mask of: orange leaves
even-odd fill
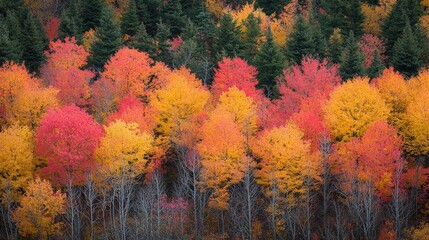
[[[56,235],[60,235],[63,227],[62,223],[57,221],[57,216],[65,213],[65,195],[58,191],[54,191],[50,183],[37,177],[37,178],[28,185],[25,195],[20,200],[21,205],[14,213],[14,219],[19,229],[19,233],[24,237],[34,239],[50,239],[51,236]]]
[[[370,86],[367,78],[355,78],[339,87],[332,92],[330,101],[329,101],[324,109],[325,115],[325,120],[329,127],[332,135],[339,141],[346,141],[354,137],[359,137],[363,135],[371,123],[381,120],[385,120],[388,118],[390,110],[386,105],[384,100],[376,89]]]

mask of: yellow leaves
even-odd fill
[[[197,147],[202,158],[202,173],[203,183],[209,188],[214,190],[209,204],[212,208],[227,209],[229,196],[228,189],[230,185],[238,183],[242,179],[245,166],[243,158],[245,151],[245,145],[244,147],[245,137],[240,133],[240,128],[234,121],[234,116],[229,112],[219,109],[217,109],[212,112],[208,121],[203,125],[202,132],[202,141]]]
[[[21,127],[16,125],[6,129],[0,133],[0,187],[2,194],[2,201],[5,202],[7,197],[10,200],[16,200],[17,191],[25,187],[32,176],[34,168],[33,157],[34,144],[33,135],[29,128],[25,126]]]
[[[14,219],[18,227],[20,234],[24,237],[38,239],[49,239],[51,235],[56,235],[60,234],[63,227],[62,223],[56,221],[57,216],[64,213],[65,197],[60,191],[54,191],[50,183],[37,177],[35,181],[31,182],[26,189],[26,193],[20,200],[21,206],[14,212]]]
[[[381,25],[384,20],[389,14],[393,6],[396,2],[396,0],[382,0],[384,1],[380,1],[378,6],[374,6],[367,4],[362,4],[362,12],[364,16],[364,20],[363,27],[365,32],[368,33],[375,35],[380,35],[381,31]]]
[[[212,14],[218,19],[222,16],[223,10],[223,0],[206,0],[205,3],[205,5],[208,11]]]
[[[84,48],[87,52],[89,52],[91,48],[91,46],[97,39],[97,37],[95,35],[95,30],[91,29],[87,31],[83,34],[82,44]]]
[[[254,2],[250,3],[248,3],[241,8],[234,11],[232,11],[229,9],[225,9],[224,12],[230,12],[232,17],[237,23],[237,24],[241,26],[241,30],[242,32],[246,32],[246,30],[244,26],[243,25],[243,21],[245,21],[252,12],[254,16],[254,17],[259,18],[261,22],[261,29],[264,30],[267,28],[267,24],[270,22],[270,18],[263,12],[261,8],[255,9],[254,6]]]
[[[339,141],[347,141],[354,137],[361,137],[365,132],[371,123],[381,120],[386,120],[389,115],[389,109],[377,89],[369,85],[369,78],[356,78],[351,80],[334,90],[331,94],[331,100],[329,101],[324,109],[325,115],[325,120],[329,127],[332,135]]]
[[[255,154],[261,158],[260,169],[257,173],[257,182],[266,188],[266,195],[274,194],[270,190],[272,186],[277,186],[281,193],[297,197],[304,192],[304,188],[303,184],[309,169],[311,175],[314,171],[315,166],[310,163],[310,144],[303,140],[304,134],[294,123],[289,123],[281,128],[274,128],[264,134],[257,140],[252,149]],[[292,203],[296,200],[292,197],[288,200]]]
[[[100,146],[96,149],[95,154],[97,162],[101,165],[102,170],[107,170],[107,173],[115,176],[125,172],[130,172],[134,175],[144,173],[148,160],[147,161],[148,155],[152,150],[153,139],[151,135],[141,132],[137,123],[126,123],[121,120],[119,120],[112,123],[107,127],[105,127],[106,135],[102,138]]]
[[[240,128],[242,133],[246,135],[255,133],[257,129],[256,121],[257,119],[257,107],[253,101],[251,97],[246,96],[245,92],[240,90],[235,87],[231,87],[227,92],[222,93],[219,99],[219,104],[216,108],[232,113],[234,121]]]

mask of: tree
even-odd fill
[[[38,156],[43,157],[47,159],[47,166],[41,171],[47,176],[56,184],[63,185],[70,183],[75,184],[79,184],[83,182],[87,173],[89,172],[94,163],[93,152],[99,144],[100,140],[104,133],[102,128],[87,113],[75,106],[69,106],[59,109],[52,109],[47,112],[41,121],[40,125],[36,132],[36,147],[35,151]]]
[[[269,28],[266,35],[266,40],[261,46],[261,48],[258,52],[255,59],[255,64],[258,70],[258,79],[259,83],[257,87],[259,88],[263,88],[265,93],[267,97],[274,98],[277,96],[276,82],[276,78],[280,75],[284,65],[284,60],[279,47],[273,40],[272,34]]]
[[[3,23],[1,19],[0,20],[0,30],[3,34],[0,37],[0,63],[2,66],[4,62],[9,61],[20,62],[22,56],[22,52],[20,51],[20,47],[19,42],[15,42],[11,37],[10,31],[8,30],[7,25]]]
[[[322,25],[324,26],[325,34],[327,36],[329,35],[332,29],[339,28],[342,32],[348,34],[351,30],[355,33],[358,38],[363,34],[363,27],[364,17],[361,10],[361,5],[359,0],[344,1],[340,0],[329,1],[323,0],[325,1],[321,1],[321,7],[325,12],[320,16]]]
[[[289,1],[285,0],[267,1],[269,0],[258,0],[255,5],[258,7],[262,8],[267,15],[270,15],[274,13],[280,13],[280,12],[282,9]]]
[[[381,39],[378,37],[374,35],[368,34],[364,34],[360,40],[359,41],[359,45],[361,52],[365,59],[364,64],[365,67],[369,67],[374,59],[374,51],[377,50],[381,61],[385,61],[387,58],[384,56],[385,52],[385,48],[383,43]]]
[[[331,134],[339,141],[347,141],[354,137],[361,137],[366,131],[371,123],[381,120],[386,120],[390,111],[386,105],[384,100],[376,89],[368,84],[369,78],[356,78],[335,89],[330,96],[330,99],[324,110],[325,114],[325,119],[330,129]]]
[[[218,62],[218,68],[214,70],[214,78],[211,90],[212,90],[214,97],[217,98],[231,87],[235,86],[240,90],[245,92],[247,96],[251,97],[255,102],[262,96],[262,92],[256,89],[256,85],[258,84],[257,75],[257,70],[255,67],[248,65],[246,61],[239,58],[235,58],[231,59],[227,58],[223,58],[222,61]]]
[[[155,46],[154,39],[148,35],[144,24],[142,23],[139,27],[137,33],[133,36],[131,40],[130,47],[134,48],[142,52],[146,52],[147,53],[151,56],[153,56],[155,52]]]
[[[232,58],[236,56],[240,51],[242,47],[240,37],[240,31],[237,25],[236,21],[233,20],[232,15],[228,13],[223,15],[219,21],[219,26],[216,31],[215,38],[213,44],[213,51],[214,57],[218,59],[221,57],[227,57]]]
[[[47,61],[43,66],[41,70],[42,79],[43,79],[46,85],[50,85],[60,90],[58,96],[63,105],[75,104],[79,106],[86,106],[90,97],[90,92],[89,82],[95,76],[90,70],[81,70],[82,67],[86,65],[86,59],[89,55],[82,46],[78,46],[74,37],[70,38],[65,38],[64,43],[60,40],[50,43],[50,50],[46,52]]]
[[[23,24],[23,39],[22,37],[23,54],[22,59],[30,72],[37,72],[41,64],[44,59],[43,51],[45,47],[42,34],[45,34],[43,30],[39,28],[37,21],[31,13],[28,13]]]
[[[80,32],[85,32],[91,29],[96,29],[100,26],[102,25],[102,18],[104,9],[106,8],[102,0],[91,0],[87,1],[81,1],[80,11],[79,18],[80,18],[82,23]]]
[[[120,26],[122,35],[128,35],[126,36],[131,37],[133,36],[139,31],[139,27],[140,23],[137,13],[137,9],[136,2],[135,0],[130,0],[129,2],[128,0],[128,5],[125,11],[122,15]]]
[[[147,133],[141,132],[137,123],[126,123],[122,120],[118,120],[105,127],[106,135],[101,140],[100,146],[96,149],[95,154],[96,161],[100,166],[101,172],[107,176],[112,176],[120,178],[122,174],[131,174],[131,178],[139,174],[145,173],[148,161],[148,154],[151,152],[152,148],[153,137]]]
[[[246,19],[243,24],[246,30],[243,37],[243,48],[241,54],[240,52],[240,56],[247,60],[248,62],[253,63],[257,54],[257,50],[258,48],[261,35],[261,31],[260,26],[261,19],[257,17],[252,13],[246,18]]]
[[[382,73],[385,68],[385,66],[377,49],[375,49],[373,54],[373,58],[372,59],[371,64],[367,70],[368,78],[369,76],[372,80],[373,79],[377,77]]]
[[[211,113],[208,121],[202,126],[202,140],[197,147],[202,158],[201,162],[202,166],[202,172],[203,184],[213,191],[208,205],[216,209],[224,210],[228,209],[228,204],[229,196],[228,187],[241,181],[244,171],[243,157],[245,153],[245,137],[241,134],[239,125],[234,122],[234,117],[231,113],[218,109]]]
[[[332,34],[329,38],[328,50],[328,54],[327,54],[331,61],[336,64],[339,64],[341,61],[343,49],[343,38],[341,34],[341,30],[339,28],[335,28]]]
[[[23,39],[23,27],[17,15],[18,13],[15,11],[8,11],[4,20],[5,22],[5,26],[7,29],[8,34],[9,32],[10,48],[7,50],[15,53],[17,58],[16,61],[13,58],[8,60],[12,60],[17,63],[21,63],[22,61],[23,51],[23,47],[24,47],[22,43]]]
[[[170,49],[171,45],[169,42],[171,35],[170,27],[162,22],[157,23],[157,30],[156,34],[154,38],[155,39],[156,47],[155,60],[164,62],[164,63],[168,64],[171,58],[170,55]]]
[[[300,64],[303,57],[308,56],[313,54],[315,45],[314,45],[311,28],[308,21],[300,14],[296,19],[293,28],[293,30],[288,39],[286,43],[286,48],[285,55],[290,63],[295,64]]]
[[[402,34],[397,40],[394,45],[392,50],[392,54],[391,63],[395,70],[400,72],[409,77],[417,74],[419,70],[423,65],[423,61],[421,53],[420,45],[415,36],[416,33],[412,31],[409,21],[408,20],[403,30]]]
[[[360,51],[359,45],[358,44],[354,37],[354,35],[352,31],[350,34],[344,50],[343,58],[342,59],[340,69],[339,67],[341,78],[342,76],[343,81],[347,81],[347,80],[357,76],[363,76],[364,74],[364,70],[363,63],[364,59]]]
[[[182,31],[185,26],[186,22],[186,18],[182,10],[182,6],[180,0],[171,0],[167,2],[164,2],[164,4],[161,10],[161,18],[163,22],[164,23],[169,26],[171,31],[172,37],[176,37],[181,34]]]
[[[106,61],[118,50],[121,43],[121,39],[118,27],[113,21],[114,16],[113,15],[112,10],[106,7],[103,10],[100,20],[100,25],[96,29],[95,36],[96,40],[91,46],[90,52],[90,56],[88,60],[88,65],[93,69],[98,71],[102,69]]]
[[[87,31],[83,31],[80,27],[82,23],[82,19],[80,18],[80,14],[79,1],[71,1],[69,8],[65,10],[61,16],[60,25],[58,31],[59,29],[59,38],[63,40],[67,37],[74,37],[80,40],[81,40],[82,34],[83,33]],[[84,3],[88,3],[88,0],[87,2]],[[93,29],[95,28],[90,28]]]
[[[17,200],[19,193],[19,191],[26,187],[28,181],[32,179],[33,172],[35,165],[33,161],[33,154],[34,146],[33,135],[29,128],[25,126],[22,127],[15,125],[0,131],[0,140],[2,143],[0,147],[0,160],[2,164],[0,168],[0,181],[2,192],[1,197],[3,205]]]
[[[50,183],[37,177],[34,181],[30,182],[26,189],[26,193],[20,200],[21,206],[14,212],[14,218],[19,229],[20,234],[24,237],[43,239],[49,239],[53,236],[62,234],[63,223],[56,221],[57,217],[65,212],[64,205],[65,207],[65,195],[58,191],[54,191]]]

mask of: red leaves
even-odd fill
[[[361,51],[365,58],[364,65],[365,67],[369,67],[371,64],[374,58],[374,52],[377,48],[380,58],[381,56],[381,60],[385,61],[387,58],[384,54],[385,52],[385,48],[382,41],[376,36],[375,36],[371,34],[364,34],[359,42],[359,44]]]
[[[61,109],[53,109],[49,110],[41,121],[40,127],[36,131],[36,154],[47,159],[47,167],[41,170],[47,176],[52,179],[54,183],[62,185],[67,184],[69,180],[74,184],[80,184],[84,179],[85,175],[91,168],[93,164],[93,153],[104,133],[102,127],[95,122],[92,117],[82,110],[75,106],[68,106]]]

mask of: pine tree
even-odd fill
[[[259,80],[258,88],[264,88],[265,94],[269,97],[274,98],[278,96],[278,91],[276,87],[276,78],[282,74],[284,59],[279,46],[274,42],[272,34],[269,28],[266,35],[266,40],[261,46],[260,50],[257,54],[255,60],[255,64],[258,70],[258,82]]]
[[[180,0],[170,0],[167,4],[163,6],[161,13],[161,17],[164,24],[168,25],[170,28],[171,33],[172,37],[176,37],[181,34],[182,30],[185,26],[186,20],[186,18],[182,10],[182,6],[181,5]]]
[[[23,25],[23,33],[22,40],[23,54],[22,58],[27,68],[31,72],[37,72],[41,64],[45,57],[44,52],[45,47],[45,43],[41,35],[43,34],[40,29],[39,29],[35,19],[29,11]]]
[[[322,8],[325,12],[325,14],[320,15],[319,18],[321,22],[324,35],[328,37],[332,34],[332,29],[338,28],[342,30],[342,32],[346,34],[352,31],[354,32],[356,37],[359,38],[363,33],[363,25],[364,17],[362,13],[361,8],[360,0],[351,0],[347,1],[341,0],[323,0],[321,3]]]
[[[372,79],[377,77],[381,74],[385,67],[383,62],[380,57],[380,55],[377,49],[374,50],[373,60],[367,71],[368,76]]]
[[[59,29],[59,38],[63,40],[67,37],[72,37],[72,36],[79,40],[81,40],[82,34],[80,27],[81,24],[79,14],[79,9],[78,2],[76,1],[72,1],[71,4],[67,10],[62,14]]]
[[[137,9],[135,0],[129,0],[128,5],[125,11],[122,16],[120,26],[122,35],[134,36],[139,30],[140,22],[139,24],[139,19],[137,13]]]
[[[346,17],[347,17],[348,21],[348,26],[347,24],[346,32],[348,32],[353,31],[354,35],[359,39],[363,34],[363,28],[364,16],[361,10],[361,5],[360,0],[350,0],[345,2],[349,2],[349,5]]]
[[[243,49],[240,54],[241,57],[245,59],[251,64],[254,62],[254,59],[257,53],[258,45],[261,33],[260,28],[260,19],[256,17],[255,17],[253,13],[251,13],[244,22],[244,26],[246,30],[243,37]]]
[[[6,16],[4,15],[6,15],[8,11],[14,11],[18,12],[22,9],[24,5],[24,1],[22,0],[0,0],[0,15]]]
[[[311,28],[307,22],[301,14],[297,18],[293,27],[293,31],[288,38],[286,45],[285,55],[290,63],[295,64],[299,64],[304,56],[311,55],[314,53],[314,45]]]
[[[240,31],[232,17],[229,12],[221,17],[220,21],[220,25],[216,31],[216,33],[213,45],[213,52],[215,59],[219,60],[223,57],[229,57],[231,58],[236,56],[240,52],[241,46]]]
[[[403,32],[395,44],[393,48],[393,54],[391,59],[391,63],[395,70],[396,70],[407,76],[412,76],[417,74],[419,69],[423,66],[423,62],[421,56],[421,52],[419,48],[419,44],[412,30],[409,22],[407,22],[403,31]]]
[[[81,9],[80,16],[82,22],[81,29],[82,27],[81,32],[85,32],[91,29],[97,29],[98,26],[101,25],[101,19],[104,7],[104,5],[103,0],[84,0],[80,2],[82,3],[79,9]]]
[[[20,50],[19,46],[19,42],[15,42],[10,39],[9,31],[5,23],[3,18],[1,18],[0,21],[0,32],[3,34],[0,34],[0,65],[1,65],[6,61],[13,61],[19,63],[21,59],[22,53]]]
[[[341,30],[337,28],[334,31],[330,37],[329,40],[329,44],[328,55],[330,59],[333,63],[337,63],[337,64],[341,62],[343,47],[343,38],[341,34]]]
[[[139,28],[137,34],[133,36],[131,41],[130,46],[140,51],[148,53],[152,58],[155,52],[155,47],[153,38],[148,35],[145,28],[144,24],[142,23]]]
[[[321,30],[320,24],[314,20],[316,19],[312,17],[311,17],[309,22],[310,26],[310,31],[312,39],[313,50],[312,55],[314,57],[320,58],[324,58],[326,54],[327,46],[327,44]]]
[[[23,39],[22,28],[15,11],[8,11],[5,20],[4,18],[5,24],[6,29],[7,27],[8,33],[8,37],[10,41],[10,46],[8,46],[12,49],[14,49],[10,51],[13,52],[16,57],[16,62],[21,62],[23,53],[22,41]]]
[[[262,8],[264,12],[268,15],[270,15],[274,13],[280,13],[285,5],[286,5],[291,1],[289,0],[259,0],[255,1],[255,6],[259,8]]]
[[[200,33],[200,35],[197,39],[198,46],[203,46],[205,52],[207,53],[211,51],[211,52],[215,52],[212,48],[214,44],[217,29],[212,16],[206,9],[207,8],[203,5],[200,12],[197,16],[195,22]]]
[[[106,61],[118,50],[121,43],[121,38],[120,33],[118,27],[114,22],[114,17],[113,13],[111,9],[106,6],[103,10],[100,21],[100,26],[96,30],[95,35],[97,40],[91,45],[90,54],[88,61],[88,66],[95,70],[102,70],[103,67]]]
[[[139,21],[144,23],[148,34],[153,37],[156,35],[157,29],[157,24],[159,23],[160,19],[160,14],[162,7],[163,0],[136,0],[137,12],[137,13],[139,17]]]
[[[156,53],[155,60],[164,62],[164,63],[168,64],[171,62],[171,58],[170,49],[171,45],[168,42],[171,36],[171,34],[169,26],[168,26],[162,22],[161,22],[157,24],[157,28],[158,30],[156,35],[155,36],[156,48]]]
[[[344,54],[341,65],[339,71],[343,81],[345,81],[352,78],[356,76],[362,76],[364,73],[364,68],[363,64],[364,58],[361,52],[358,44],[355,38],[353,32],[350,33],[350,34],[344,50]]]

